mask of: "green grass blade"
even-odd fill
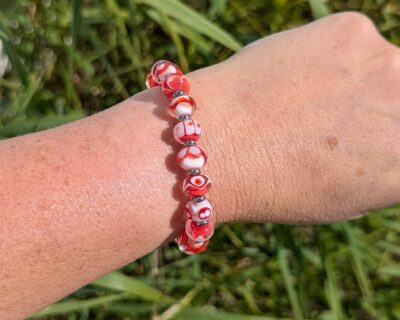
[[[176,0],[165,0],[161,1],[157,0],[134,0],[139,3],[143,3],[182,23],[196,31],[207,36],[217,42],[234,51],[238,51],[243,46],[231,35],[218,26],[207,19],[186,5]]]
[[[288,318],[284,318],[265,316],[255,316],[229,312],[223,311],[208,307],[201,308],[193,307],[188,307],[183,309],[180,313],[173,318],[175,320],[211,320],[209,319],[216,320],[291,320]]]
[[[372,315],[376,317],[377,313],[373,304],[373,292],[371,283],[366,271],[365,266],[362,260],[359,247],[353,235],[352,229],[349,223],[345,221],[342,225],[345,235],[348,241],[354,272],[356,276],[362,294],[364,299],[364,303],[365,309]]]
[[[387,265],[380,268],[379,268],[378,272],[384,275],[395,278],[400,278],[400,266],[397,264],[390,264],[392,265]]]
[[[161,13],[160,16],[162,23],[163,26],[165,30],[170,36],[175,46],[177,53],[179,61],[179,64],[184,72],[187,73],[189,70],[188,60],[186,56],[185,49],[180,36],[178,32],[178,27],[174,21],[164,14]]]
[[[395,231],[399,233],[400,233],[400,222],[393,221],[391,220],[386,220],[388,221],[383,221],[382,224]]]
[[[332,12],[331,11],[328,5],[322,0],[308,0],[309,4],[311,8],[314,19],[318,19],[328,15]]]
[[[26,87],[29,85],[29,73],[20,56],[8,37],[4,30],[0,30],[0,38],[3,43],[3,49],[9,60],[11,64],[13,69],[17,74],[22,84]],[[0,29],[3,29],[3,23],[2,21],[4,16],[0,14]]]
[[[187,307],[190,303],[196,296],[199,292],[200,290],[200,286],[198,286],[186,293],[184,297],[164,311],[159,317],[159,320],[166,320],[173,319],[175,315],[179,313],[183,308]]]
[[[395,244],[385,241],[381,241],[377,243],[377,248],[383,250],[387,251],[392,254],[400,256],[400,246],[399,248],[398,244]]]
[[[212,43],[206,39],[206,38],[190,28],[184,25],[180,25],[178,29],[177,27],[177,32],[183,37],[189,40],[191,45],[194,45],[201,51],[205,54],[208,54],[212,49]],[[150,10],[146,10],[147,15],[157,23],[161,25],[162,23],[161,14],[157,11],[153,9],[148,9]]]
[[[339,288],[337,284],[337,278],[334,267],[333,262],[335,252],[329,249],[329,238],[326,237],[323,231],[323,227],[319,226],[315,226],[314,228],[316,236],[318,241],[320,253],[321,264],[323,268],[325,274],[324,285],[325,293],[326,297],[335,319],[344,319],[342,306],[341,299],[341,293]]]
[[[305,262],[304,251],[302,242],[299,236],[294,232],[294,228],[287,226],[281,226],[280,231],[287,235],[289,239],[287,248],[293,253],[293,267],[292,274],[296,277],[297,291],[297,295],[299,298],[300,308],[302,312],[303,317],[309,317],[309,306],[310,296],[308,279],[309,275],[308,270],[308,266]]]
[[[116,271],[111,273],[104,277],[92,283],[92,284],[106,288],[114,290],[123,291],[132,294],[141,298],[148,301],[160,302],[161,301],[168,301],[172,302],[173,300],[159,291],[148,285],[144,283],[126,275],[120,272]]]
[[[153,303],[151,302],[145,302],[135,303],[131,301],[127,301],[115,302],[107,306],[107,310],[111,311],[113,314],[117,314],[122,317],[120,318],[123,319],[131,319],[133,314],[137,317],[143,315],[143,319],[152,311],[153,307]]]
[[[33,97],[40,87],[40,79],[36,79],[31,81],[30,81],[20,101],[18,101],[18,105],[16,106],[17,110],[17,115],[25,114],[26,111]]]
[[[0,138],[12,137],[25,134],[32,132],[39,131],[55,127],[73,121],[83,118],[86,114],[79,110],[70,112],[66,115],[58,115],[50,114],[45,116],[32,118],[16,118],[12,121],[8,122],[4,126],[0,128]]]
[[[105,305],[113,302],[119,300],[121,300],[130,296],[126,294],[113,294],[108,296],[90,299],[84,300],[72,300],[64,302],[57,303],[52,305],[37,313],[33,317],[33,319],[36,319],[49,316],[65,313],[77,311],[84,309],[96,307],[101,305]]]
[[[284,279],[285,285],[287,291],[294,315],[294,319],[303,319],[303,314],[300,305],[300,300],[296,290],[294,281],[293,277],[290,273],[290,270],[287,258],[289,252],[278,242],[277,247],[278,262]]]
[[[82,11],[83,0],[73,0],[72,3],[72,12],[71,33],[73,42],[73,46],[76,47],[80,26],[82,15],[81,13]]]
[[[113,0],[107,0],[106,2],[108,10],[113,14],[113,19],[115,19],[115,24],[118,31],[118,35],[120,43],[127,56],[131,61],[132,65],[134,65],[137,69],[138,81],[144,85],[145,81],[145,75],[143,69],[143,62],[140,56],[140,52],[136,50],[133,43],[128,31],[125,21],[129,16],[129,11],[122,9],[119,5],[117,1]]]
[[[328,254],[325,257],[325,263],[324,263],[326,275],[325,289],[330,306],[336,319],[343,319],[343,312],[341,302],[341,297],[339,289],[337,285],[336,276],[333,265],[332,260],[332,255]]]

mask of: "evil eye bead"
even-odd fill
[[[177,123],[173,129],[173,135],[176,141],[179,143],[183,144],[188,141],[196,141],[200,138],[202,133],[202,129],[200,125],[197,121],[190,119],[186,120],[183,120]]]
[[[195,221],[187,220],[186,222],[185,229],[186,233],[190,239],[197,243],[203,243],[209,240],[212,236],[214,232],[214,224],[210,222],[203,224],[199,224]]]
[[[185,170],[201,169],[205,164],[207,160],[207,155],[205,151],[201,148],[198,146],[189,146],[182,148],[177,154],[177,161],[180,166]]]
[[[182,95],[172,99],[169,106],[168,111],[170,115],[176,118],[178,118],[182,116],[189,116],[193,115],[196,109],[196,103],[193,98],[190,97],[186,95]]]
[[[157,85],[161,85],[168,74],[176,74],[181,75],[183,74],[181,70],[178,66],[167,60],[160,60],[153,64],[151,71],[151,74],[154,80],[154,81]]]
[[[176,240],[178,247],[181,252],[189,255],[193,254],[197,254],[202,252],[205,251],[208,245],[208,241],[196,243],[191,239],[187,235],[185,230],[184,229]]]
[[[213,207],[211,203],[208,199],[206,199],[200,202],[197,202],[193,200],[188,201],[188,202],[185,208],[185,214],[188,219],[196,221],[205,221],[209,219],[213,211]]]
[[[210,178],[206,175],[202,174],[188,176],[184,179],[183,183],[182,188],[184,192],[191,196],[200,196],[206,194],[209,190],[211,186],[211,182]]]
[[[162,84],[162,91],[165,96],[169,99],[173,98],[175,92],[180,92],[185,93],[182,95],[188,94],[190,90],[190,83],[188,79],[185,75],[179,74],[171,74],[171,73],[166,75]]]

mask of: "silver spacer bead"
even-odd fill
[[[196,221],[196,224],[199,226],[207,225],[209,222],[208,220],[203,220],[205,221]]]
[[[191,169],[193,170],[189,170],[188,173],[189,176],[198,175],[201,173],[200,169]]]
[[[196,141],[192,140],[190,140],[185,142],[184,141],[184,146],[192,146],[196,145]]]
[[[197,202],[198,203],[203,201],[207,199],[206,198],[203,194],[202,196],[193,197],[193,201]]]
[[[178,117],[178,121],[189,120],[191,119],[190,115],[182,115]]]
[[[173,93],[173,98],[175,98],[181,96],[186,95],[186,92],[182,90],[178,90]]]

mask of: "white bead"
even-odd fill
[[[190,146],[182,148],[178,153],[177,156],[177,161],[178,163],[183,169],[188,171],[194,169],[201,169],[205,164],[207,160],[207,155],[203,149],[198,146]]]

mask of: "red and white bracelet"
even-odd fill
[[[185,214],[187,218],[184,228],[176,240],[180,250],[184,253],[189,254],[201,253],[206,250],[209,240],[213,234],[214,230],[214,224],[210,219],[213,212],[213,203],[207,199],[205,195],[209,190],[211,186],[210,178],[207,175],[200,173],[207,160],[207,154],[201,147],[197,146],[197,142],[201,136],[202,130],[199,123],[191,118],[196,108],[196,104],[193,98],[188,95],[190,90],[190,82],[178,66],[166,60],[160,60],[153,65],[151,71],[147,76],[146,84],[147,88],[159,86],[164,94],[170,101],[168,109],[168,113],[178,120],[173,129],[173,135],[176,141],[184,146],[177,154],[177,163],[187,172],[187,176],[183,182],[183,190],[190,198],[185,208]]]

